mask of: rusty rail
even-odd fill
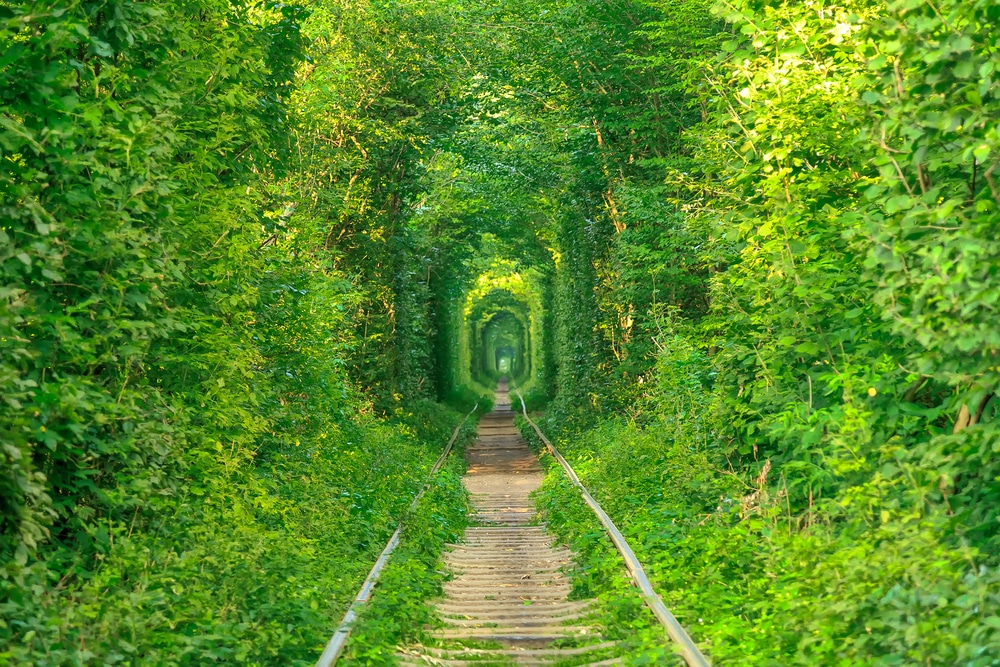
[[[582,483],[571,466],[528,415],[523,396],[516,390],[521,403],[523,416],[544,444],[551,455],[559,462],[569,479],[577,488],[584,500],[597,517],[620,553],[634,583],[640,591],[643,600],[663,626],[689,667],[711,667],[709,662],[674,615],[670,612],[652,586],[642,566],[624,537],[611,519]]]
[[[419,501],[427,490],[431,480],[440,469],[450,453],[463,425],[478,407],[478,402],[455,429],[444,450],[435,463],[421,489],[404,515],[388,543],[381,553],[359,591],[317,662],[315,667],[331,667],[336,664],[344,648],[359,614],[361,610],[370,598],[381,574],[391,555],[398,545],[406,517],[410,516],[415,510]]]

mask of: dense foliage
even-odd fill
[[[366,332],[376,304],[393,285],[392,269],[341,260],[352,251],[329,225],[350,219],[343,191],[315,184],[340,180],[380,214],[362,218],[366,230],[392,224],[393,165],[413,134],[385,108],[359,116],[352,100],[323,98],[324,111],[341,114],[342,126],[315,131],[324,122],[303,68],[367,68],[388,49],[381,25],[358,24],[345,34],[365,49],[339,42],[322,51],[326,14],[316,11],[304,36],[302,7],[207,1],[192,3],[109,2],[4,4],[2,84],[3,218],[0,224],[0,379],[3,474],[0,478],[0,663],[15,665],[110,664],[310,664],[456,422],[457,415],[412,395],[404,408],[361,361],[386,358],[383,328]],[[323,152],[312,145],[402,125],[381,149]],[[357,77],[337,94],[356,98],[379,91],[381,84]]]
[[[997,224],[996,159],[996,6],[990,3],[734,3],[719,9],[726,23],[714,41],[719,47],[686,64],[687,104],[703,113],[689,124],[673,160],[660,160],[662,185],[650,190],[623,169],[612,183],[619,205],[603,207],[615,238],[592,259],[611,279],[594,285],[605,316],[595,329],[606,331],[603,359],[624,376],[641,369],[635,383],[592,387],[594,406],[626,404],[631,420],[612,419],[562,441],[584,464],[585,475],[633,537],[674,609],[722,664],[994,664],[1000,645],[997,627],[996,492],[996,272],[1000,262],[990,230]],[[664,18],[641,30],[653,43],[633,53],[638,63],[681,63],[669,44],[694,24],[685,13],[664,9]],[[656,347],[653,354],[626,357],[618,343],[639,332]],[[572,408],[567,405],[549,416],[555,430]]]
[[[549,401],[546,422],[637,547],[668,602],[717,664],[994,664],[1000,650],[997,426],[1000,161],[999,5],[988,0],[784,2],[768,0],[513,0],[480,2],[367,0],[133,2],[0,2],[4,53],[0,61],[0,461],[0,664],[310,664],[459,416],[433,401],[486,405],[501,347],[510,349],[532,404]],[[391,575],[419,592],[400,601],[400,617],[378,605],[359,636],[408,637],[400,619],[422,619],[414,601],[436,590],[433,555],[456,525],[461,495],[451,479],[416,520],[431,537],[407,550]],[[554,478],[542,501],[561,534],[580,543],[582,585],[601,588],[610,556]],[[353,658],[385,662],[386,647],[353,645]],[[656,661],[656,650],[644,643],[636,660]]]

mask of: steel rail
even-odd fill
[[[357,595],[345,614],[338,628],[331,638],[317,662],[315,667],[331,667],[336,664],[346,644],[360,611],[371,597],[380,576],[391,555],[398,545],[405,520],[415,511],[419,501],[427,490],[432,479],[439,470],[450,453],[463,425],[478,407],[478,402],[455,429],[444,450],[433,466],[425,482],[401,520],[386,546],[373,566]]]
[[[667,607],[653,588],[642,566],[624,537],[612,520],[592,496],[580,480],[571,466],[528,415],[523,397],[519,391],[515,390],[521,402],[523,415],[525,419],[545,445],[550,454],[559,462],[570,480],[577,488],[585,501],[597,517],[614,543],[624,560],[633,582],[639,589],[646,604],[665,628],[669,636],[678,647],[680,653],[689,667],[710,667],[710,663],[700,651],[687,632]]]

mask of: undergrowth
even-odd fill
[[[433,480],[414,513],[406,519],[399,546],[383,572],[372,598],[361,614],[345,650],[343,665],[379,666],[395,664],[394,656],[401,646],[428,639],[428,629],[436,626],[437,619],[428,601],[441,595],[447,574],[438,568],[445,543],[454,543],[461,537],[467,523],[467,495],[461,481],[465,466],[463,454],[464,447],[472,433],[471,422],[467,422],[462,434],[446,464]]]
[[[571,595],[573,599],[597,598],[598,602],[597,622],[602,624],[602,638],[619,642],[620,649],[630,665],[647,665],[684,664],[672,651],[664,630],[645,605],[638,591],[631,582],[623,560],[597,518],[583,500],[578,490],[568,479],[558,462],[549,454],[528,424],[518,417],[519,428],[538,454],[546,473],[542,486],[536,493],[536,504],[543,520],[560,541],[569,545],[573,552],[573,567],[570,572],[573,588]]]
[[[235,470],[213,467],[196,493],[180,498],[145,532],[114,525],[90,562],[56,551],[50,560],[15,572],[21,578],[2,580],[0,665],[203,665],[212,663],[258,665],[312,665],[461,416],[435,403],[418,401],[386,422],[364,417],[325,424],[325,429],[306,441],[297,439],[259,451],[257,462]],[[440,477],[429,498],[457,493],[453,472]],[[420,514],[417,518],[439,535],[453,518]],[[58,582],[47,572],[67,572]]]
[[[870,479],[847,482],[801,509],[792,509],[787,474],[769,460],[761,460],[752,473],[734,471],[710,435],[724,428],[716,406],[718,386],[706,381],[708,362],[679,338],[664,340],[646,422],[611,417],[576,432],[563,431],[555,440],[582,480],[624,533],[666,604],[711,660],[724,665],[962,665],[984,667],[1000,664],[997,576],[991,557],[962,538],[953,512],[929,503],[916,478],[889,482],[903,470],[919,476],[921,470],[898,449],[872,450],[853,466],[873,467]],[[568,514],[573,490],[551,470],[540,500],[553,527],[577,548],[581,562],[603,564],[607,549],[588,533],[585,519]],[[831,453],[827,453],[826,466],[844,465]]]

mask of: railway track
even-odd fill
[[[515,425],[508,383],[502,379],[497,388],[494,411],[480,419],[476,441],[466,452],[468,466],[464,481],[475,511],[460,543],[447,546],[443,565],[455,576],[444,585],[444,597],[433,603],[443,627],[433,632],[428,643],[401,648],[395,656],[403,667],[508,667],[516,665],[560,667],[601,667],[625,664],[624,647],[601,636],[597,600],[569,600],[571,585],[566,574],[573,556],[569,549],[557,545],[544,524],[538,522],[530,494],[540,486],[544,475],[541,466]],[[708,662],[653,589],[639,561],[616,526],[582,484],[571,467],[533,422],[527,420],[566,473],[612,539],[644,601],[666,630],[688,667],[710,667]],[[382,569],[398,543],[402,523],[380,556],[351,607],[317,663],[317,667],[335,666],[359,611],[372,594]],[[457,428],[431,474],[441,466],[459,432]]]

